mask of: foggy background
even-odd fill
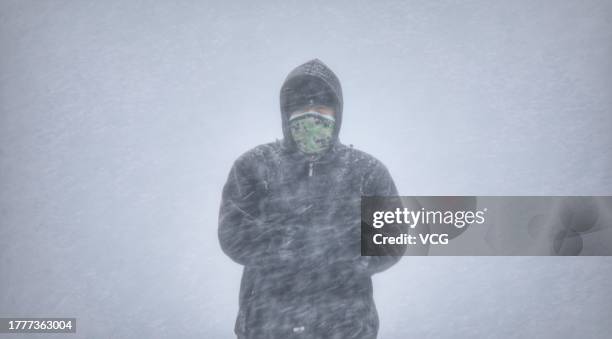
[[[345,106],[341,140],[374,155],[387,165],[402,195],[611,195],[612,187],[612,1],[344,1],[340,2],[104,1],[0,1],[0,316],[77,317],[77,338],[233,338],[241,268],[222,253],[217,240],[217,221],[221,190],[233,161],[249,148],[282,137],[278,96],[283,77],[294,67],[317,56],[335,71],[343,85]],[[612,332],[612,257],[421,257],[402,259],[395,267],[374,277],[376,301],[381,322],[380,338],[570,337],[605,338]]]

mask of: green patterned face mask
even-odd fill
[[[305,154],[318,154],[328,149],[331,144],[335,125],[335,121],[334,117],[322,114],[313,111],[309,111],[292,116],[289,121],[291,133],[298,149]]]

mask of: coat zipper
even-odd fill
[[[313,162],[309,162],[309,167],[308,176],[311,177],[313,176],[313,164],[314,166]]]

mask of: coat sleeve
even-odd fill
[[[248,156],[241,156],[233,165],[223,189],[218,224],[218,236],[222,250],[234,261],[244,266],[256,266],[269,264],[277,251],[272,250],[273,245],[279,239],[278,228],[269,227],[261,214],[261,202],[265,194],[266,183],[258,176],[256,158]]]
[[[398,192],[394,182],[387,168],[381,162],[377,162],[372,171],[365,177],[362,191],[364,196],[397,196]],[[387,269],[399,261],[403,253],[403,252],[396,255],[382,256],[373,256],[361,257],[358,264],[359,268],[369,275],[372,275]]]

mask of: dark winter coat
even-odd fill
[[[223,190],[218,233],[223,251],[236,262],[245,266],[240,288],[239,311],[235,330],[241,338],[375,338],[378,328],[378,318],[373,299],[371,275],[387,268],[397,261],[399,257],[360,257],[360,199],[362,195],[397,195],[396,187],[386,167],[371,155],[339,143],[338,134],[342,119],[342,95],[339,80],[323,63],[315,59],[297,68],[289,74],[281,90],[281,106],[284,140],[256,146],[242,155],[235,161]],[[287,99],[292,93],[294,83],[306,77],[316,77],[336,98],[336,127],[333,146],[322,157],[313,161],[297,151],[292,141],[288,126],[288,115],[291,103]]]

